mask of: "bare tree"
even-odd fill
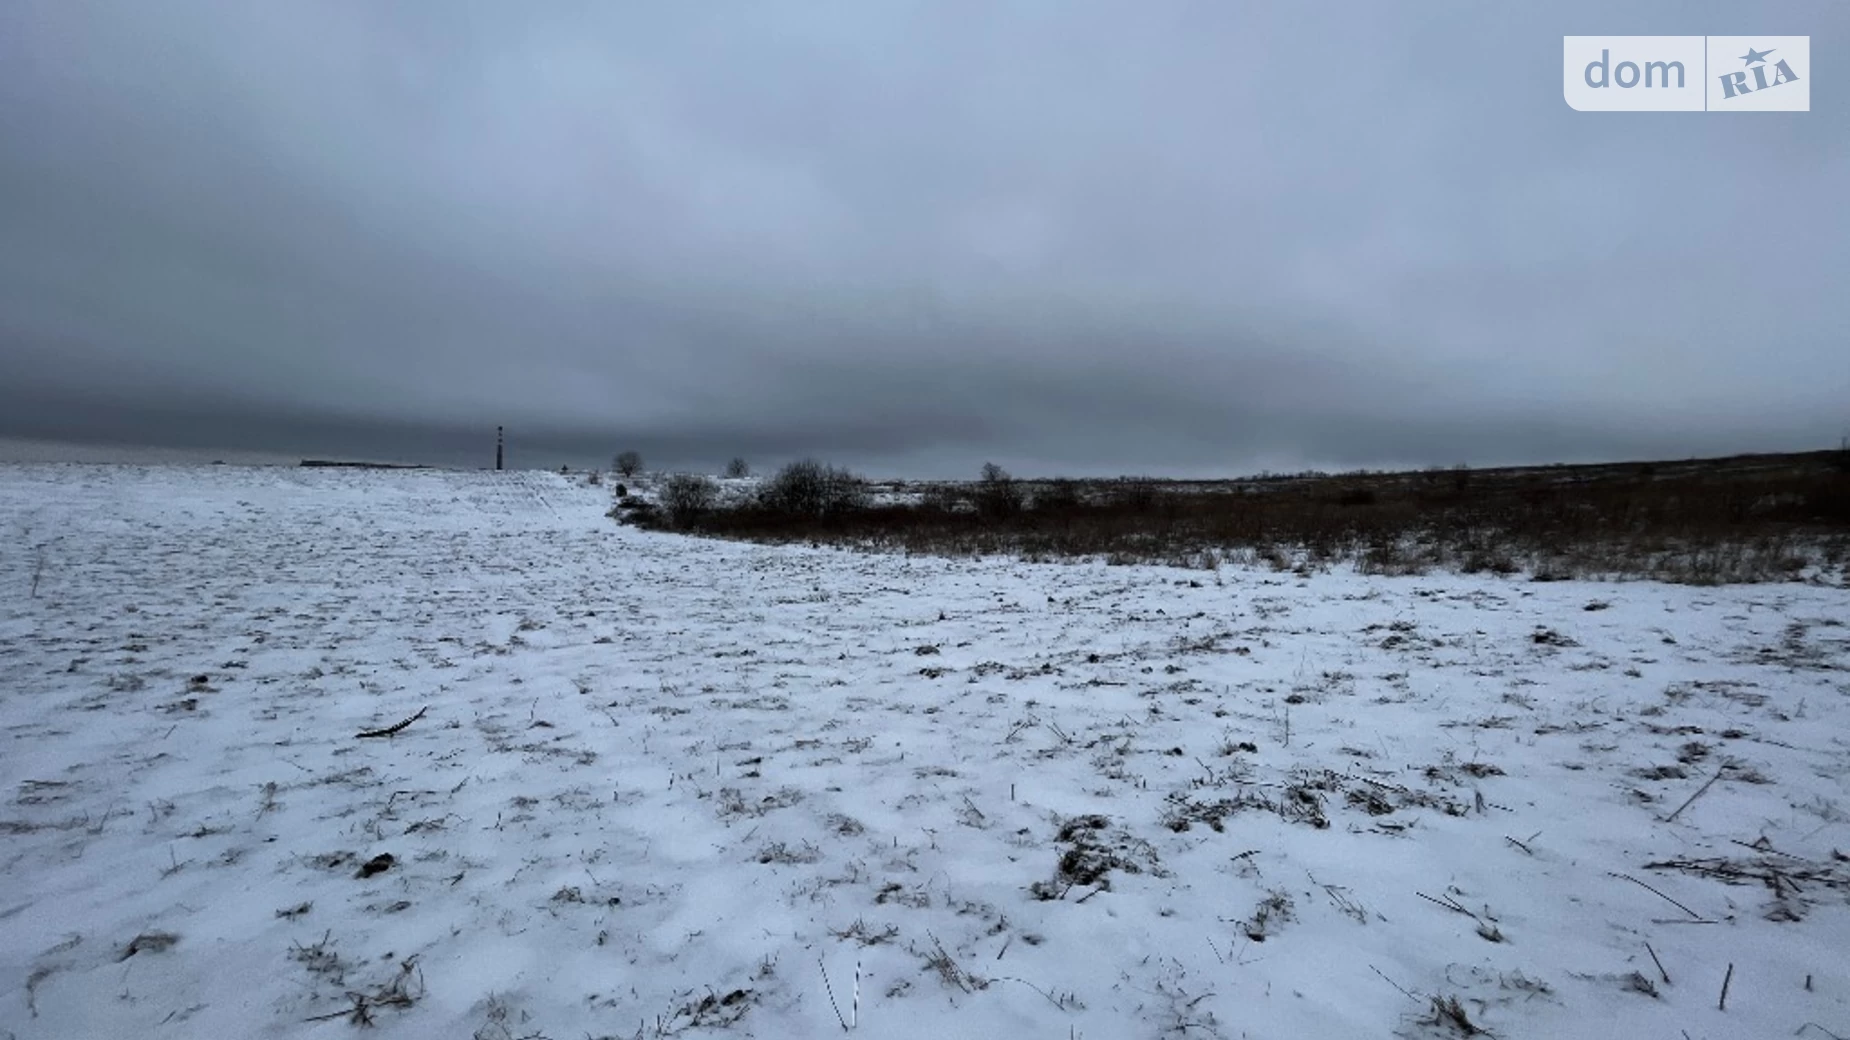
[[[814,459],[805,459],[785,465],[760,491],[760,500],[765,506],[786,513],[814,516],[828,516],[863,507],[867,500],[865,482],[848,471],[824,464]]]
[[[982,468],[980,481],[975,498],[978,510],[986,516],[999,517],[1010,516],[1022,510],[1025,496],[1022,488],[1008,472],[994,462],[987,462]]]
[[[626,478],[632,478],[642,471],[643,465],[642,456],[637,451],[629,450],[617,455],[613,461],[612,469]]]
[[[724,473],[726,477],[736,479],[750,476],[751,470],[747,461],[742,457],[733,457],[726,466]]]
[[[717,500],[717,488],[712,480],[703,475],[678,473],[670,477],[662,488],[660,499],[671,525],[681,528],[690,527],[702,516],[713,508]]]

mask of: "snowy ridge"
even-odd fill
[[[367,1022],[396,1037],[1068,1037],[1680,1036],[1850,1036],[1850,592],[1795,584],[1720,588],[1255,572],[929,559],[699,541],[620,528],[604,517],[610,492],[558,474],[176,467],[5,466],[0,488],[0,1037],[345,1037]]]

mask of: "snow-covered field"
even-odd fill
[[[603,517],[608,492],[553,474],[49,465],[0,467],[0,1037],[341,1037],[365,1027],[399,1037],[1010,1037],[1028,1038],[1461,1036],[1713,1038],[1850,1035],[1850,591],[1804,584],[1709,588],[1118,567],[929,559],[714,543],[622,529]]]

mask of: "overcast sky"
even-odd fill
[[[0,436],[473,463],[488,459],[498,422],[522,465],[588,464],[635,446],[654,464],[713,469],[737,453],[764,464],[811,453],[880,475],[970,475],[987,458],[1025,473],[1240,473],[1270,469],[1668,457],[1833,446],[1850,427],[1850,6],[1842,3],[1382,2],[607,2],[8,0],[0,5]],[[1813,111],[1788,114],[1578,114],[1561,96],[1562,34],[1810,33]]]

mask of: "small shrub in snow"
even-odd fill
[[[672,476],[663,484],[660,493],[660,504],[670,524],[678,528],[691,527],[715,506],[718,497],[717,488],[712,480],[702,475],[681,473]]]
[[[1025,505],[1026,497],[1021,485],[1001,467],[992,462],[984,465],[975,498],[978,511],[986,517],[1000,519],[1011,517],[1020,512]]]
[[[794,516],[824,517],[837,515],[866,507],[866,483],[847,470],[824,464],[814,459],[805,459],[786,465],[773,476],[760,493],[761,505]]]

